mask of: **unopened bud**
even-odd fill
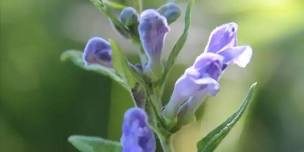
[[[125,8],[121,11],[121,12],[119,16],[120,21],[126,26],[128,27],[131,26],[138,24],[138,17],[137,13],[135,9],[131,7],[127,7]]]
[[[158,12],[162,15],[166,17],[168,24],[170,24],[177,20],[178,18],[181,14],[181,10],[180,7],[175,3],[171,2],[161,6],[158,10]]]

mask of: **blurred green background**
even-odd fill
[[[132,104],[127,92],[109,79],[100,75],[82,70],[70,63],[64,63],[59,60],[60,54],[67,49],[82,49],[89,38],[93,36],[99,36],[117,39],[130,57],[134,56],[134,46],[116,33],[111,27],[107,19],[98,12],[88,0],[1,0],[0,63],[0,152],[69,152],[76,151],[67,141],[68,136],[74,134],[80,134],[105,137],[118,141],[120,137],[120,126],[124,111]],[[239,105],[241,100],[245,95],[250,84],[259,81],[259,90],[255,100],[246,114],[235,127],[216,151],[221,152],[304,152],[304,16],[304,1],[300,0],[197,0],[193,10],[193,21],[188,41],[179,57],[176,69],[171,75],[170,84],[167,89],[167,99],[170,94],[174,82],[182,72],[203,50],[209,34],[214,27],[224,23],[233,21],[239,24],[239,44],[250,44],[254,51],[254,57],[247,69],[232,67],[223,75],[221,92],[204,104],[202,120],[184,128],[175,136],[174,141],[179,152],[195,152],[195,142],[213,128],[228,117]],[[168,54],[170,49],[182,31],[184,19],[180,18],[176,23],[172,24],[171,30],[167,38],[164,54],[164,59]],[[144,6],[156,8],[164,2],[160,0],[144,1]],[[180,3],[183,10],[186,4]]]

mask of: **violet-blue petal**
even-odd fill
[[[185,114],[185,112],[190,111],[190,113],[195,113],[195,112],[199,107],[203,101],[203,99],[204,99],[210,95],[215,96],[219,90],[220,89],[220,85],[216,80],[209,78],[205,78],[200,80],[201,82],[199,83],[204,84],[208,84],[206,88],[200,91],[202,92],[198,93],[194,96],[193,96],[187,100],[187,102],[180,107],[182,108],[179,108],[179,115],[181,115],[181,113]]]
[[[228,64],[232,63],[236,64],[241,67],[243,68],[247,66],[247,65],[250,61],[252,57],[252,50],[250,46],[237,46],[239,47],[235,47],[227,48],[217,53],[220,55],[224,57],[224,63],[228,65]]]
[[[148,119],[146,114],[142,109],[138,108],[130,108],[125,114],[123,124],[121,141],[122,147],[122,152],[155,152],[156,148],[156,141],[152,130],[149,128],[148,123]]]
[[[182,105],[186,104],[187,100],[199,96],[203,98],[203,96],[211,95],[215,95],[218,91],[220,86],[218,82],[215,80],[209,77],[205,77],[197,79],[196,79],[189,77],[187,77],[184,73],[176,83],[175,87],[169,102],[165,107],[163,114],[168,118],[174,118],[178,113]]]
[[[208,76],[216,80],[218,80],[218,79],[222,72],[222,69],[224,58],[220,55],[213,53],[204,53],[199,56],[198,56],[193,65],[194,68],[200,73],[200,77],[204,77]]]
[[[186,69],[185,73],[176,81],[172,95],[170,101],[175,102],[181,102],[178,104],[181,104],[187,100],[187,98],[188,98],[193,95],[198,91],[199,87],[195,82],[195,79],[199,78],[199,72],[195,70],[196,69],[189,67],[191,68]]]
[[[90,39],[89,40],[84,48],[83,59],[83,60],[86,65],[93,64],[100,64],[105,66],[112,67],[112,50],[110,45],[107,41],[100,37],[94,37]]]
[[[200,106],[204,101],[204,99],[210,95],[216,95],[219,90],[220,86],[218,82],[213,79],[209,78],[204,78],[206,79],[200,79],[201,83],[208,83],[208,87],[207,87],[201,91],[201,92],[196,95],[189,98],[186,103],[183,104],[178,110],[178,114],[177,114],[179,122],[180,125],[184,125],[194,120],[195,113]]]
[[[159,61],[161,56],[161,52],[163,47],[164,39],[166,35],[169,30],[169,26],[168,26],[166,18],[158,13],[157,11],[152,9],[148,9],[141,13],[139,22],[139,26],[138,29],[141,42],[146,53],[147,54],[150,61]]]
[[[197,58],[193,66],[189,67],[181,77],[177,80],[175,84],[174,89],[169,102],[164,109],[164,113],[167,117],[171,118],[177,115],[179,108],[189,99],[197,96],[208,95],[215,95],[218,91],[220,86],[217,81],[222,72],[223,61],[223,57],[217,54],[211,53],[204,53]]]
[[[201,90],[208,88],[209,83],[210,84],[214,85],[215,81],[217,81],[220,76],[222,72],[223,61],[223,57],[217,54],[211,53],[204,53],[197,58],[192,66],[185,70],[185,73],[176,81],[172,96],[173,100],[184,100],[192,96],[194,96],[201,92]],[[210,94],[214,95],[215,94],[214,90],[210,89]]]
[[[210,35],[207,46],[205,49],[205,52],[213,52],[215,53],[225,48],[229,47],[233,47],[237,45],[237,31],[238,27],[237,24],[232,22],[233,23],[228,23],[220,26],[214,29]]]

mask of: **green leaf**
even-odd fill
[[[115,70],[112,68],[106,67],[98,64],[86,65],[84,63],[82,59],[82,54],[84,54],[80,51],[74,50],[68,50],[63,53],[62,52],[61,59],[63,61],[67,61],[67,60],[71,61],[76,65],[81,68],[86,70],[91,71],[107,76],[111,78],[115,81],[117,82],[126,88],[128,88],[127,84],[126,83],[120,76],[116,74]]]
[[[174,64],[177,57],[179,53],[183,47],[186,41],[189,31],[189,29],[191,21],[191,13],[193,2],[195,0],[188,0],[188,2],[187,6],[184,20],[185,22],[184,29],[182,34],[177,41],[172,50],[168,58],[166,65],[166,72],[170,72],[169,71],[172,67]]]
[[[121,4],[113,1],[107,0],[103,0],[104,5],[110,6],[109,7],[114,9],[121,10],[125,8],[126,7],[128,6],[126,6]]]
[[[170,54],[166,63],[165,64],[165,71],[163,76],[161,79],[160,83],[161,89],[160,89],[163,94],[165,86],[166,85],[169,74],[177,58],[187,39],[187,38],[189,31],[191,20],[191,14],[192,6],[194,2],[194,0],[188,0],[185,16],[184,21],[185,22],[184,29],[182,34],[177,41],[174,46]]]
[[[113,40],[110,39],[109,41],[111,45],[112,50],[112,54],[113,58],[112,63],[114,68],[118,73],[120,75],[127,81],[130,88],[134,88],[136,83],[135,74],[134,72],[129,65],[128,61],[126,57],[122,52],[120,48],[117,43]]]
[[[83,136],[77,135],[73,135],[68,138],[68,141],[77,149],[81,152],[121,152],[121,146],[119,142],[112,141],[104,139],[97,137]]]
[[[229,132],[231,129],[238,121],[246,109],[253,99],[255,92],[257,84],[258,83],[255,83],[251,85],[249,92],[243,102],[239,109],[224,122],[212,131],[206,136],[201,140],[197,143],[198,152],[212,152],[220,143]]]

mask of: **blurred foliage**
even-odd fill
[[[19,152],[27,152],[76,151],[67,141],[67,137],[72,134],[81,134],[106,137],[117,140],[120,138],[120,127],[123,114],[126,108],[132,105],[130,98],[127,92],[109,79],[94,73],[82,70],[69,63],[60,62],[60,54],[66,49],[82,49],[86,41],[91,37],[97,35],[117,40],[129,54],[133,61],[137,60],[134,56],[134,46],[114,32],[107,20],[92,6],[88,0],[25,0],[1,0],[0,7],[0,48],[1,52],[0,59],[0,151]],[[228,70],[223,78],[221,91],[218,96],[212,97],[204,104],[202,120],[184,128],[176,137],[174,141],[179,152],[194,151],[196,141],[229,116],[239,105],[250,83],[256,81],[260,84],[256,99],[249,112],[232,131],[216,151],[277,152],[300,152],[304,151],[303,143],[304,139],[304,93],[304,21],[303,17],[304,4],[303,0],[229,0],[225,1],[217,0],[210,1],[204,0],[197,0],[193,12],[192,24],[190,28],[189,38],[178,59],[179,65],[172,71],[165,99],[169,97],[175,80],[203,49],[211,30],[216,26],[226,22],[234,21],[239,24],[239,40],[241,44],[251,44],[254,50],[254,59],[246,70],[232,68]],[[182,17],[173,25],[167,39],[166,51],[170,49],[182,31],[183,21]],[[144,1],[145,8],[161,6],[162,0],[155,1]],[[125,4],[131,4],[132,0],[124,0]],[[167,56],[169,51],[163,52]]]

